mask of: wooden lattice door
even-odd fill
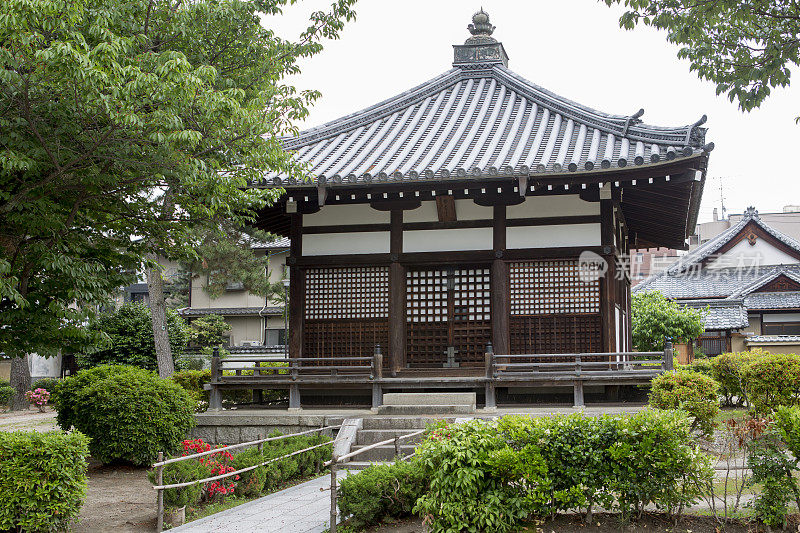
[[[407,273],[407,339],[406,362],[410,368],[453,368],[467,366],[479,366],[483,364],[485,349],[491,338],[490,271],[488,267],[453,268],[429,268],[409,269]]]

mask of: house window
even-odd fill
[[[635,257],[635,262],[638,263],[643,263],[643,253],[639,252],[641,253],[637,253]]]
[[[285,333],[286,333],[284,329],[265,329],[265,345],[268,346],[285,345]]]
[[[800,335],[800,322],[784,322],[780,323],[763,323],[763,335]]]

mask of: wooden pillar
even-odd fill
[[[495,353],[505,355],[510,354],[510,332],[509,328],[510,308],[510,294],[508,266],[504,258],[506,247],[506,205],[494,206],[493,221],[493,247],[494,257],[491,268],[491,305],[492,327],[492,342]]]
[[[603,257],[608,267],[604,276],[601,280],[601,318],[602,352],[614,352],[616,348],[615,335],[616,331],[615,316],[616,286],[615,282],[616,272],[616,266],[614,258],[614,238],[615,230],[612,199],[600,200],[601,222],[601,243],[603,251]]]
[[[290,214],[291,219],[290,226],[290,253],[288,259],[290,270],[289,305],[289,358],[302,358],[303,352],[304,311],[305,305],[305,272],[298,267],[298,262],[302,255],[302,215],[298,213]]]
[[[394,208],[390,213],[390,253],[391,261],[389,273],[389,340],[388,365],[391,375],[395,376],[398,371],[405,367],[406,359],[406,268],[400,262],[403,245],[403,210]]]

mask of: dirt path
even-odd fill
[[[88,477],[88,489],[86,501],[75,525],[72,529],[73,533],[93,533],[101,531],[113,531],[117,533],[130,533],[151,532],[155,530],[156,512],[156,496],[147,478],[147,468],[117,465],[111,466],[104,466],[90,458]]]
[[[46,408],[46,413],[41,413],[34,409],[19,411],[8,411],[0,412],[0,431],[8,432],[20,430],[46,432],[58,429],[55,421],[56,413],[51,408]]]

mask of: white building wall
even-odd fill
[[[493,228],[467,228],[465,229],[428,230],[403,231],[403,253],[424,252],[438,252],[472,250],[488,250],[492,249]]]
[[[551,248],[566,247],[597,246],[601,245],[601,231],[599,222],[594,224],[574,224],[545,226],[511,227],[507,228],[507,249],[532,248]]]
[[[722,255],[708,264],[707,268],[711,269],[733,267],[745,267],[770,265],[793,264],[800,263],[797,259],[774,247],[763,239],[759,238],[752,246],[747,239],[743,239]]]
[[[584,201],[576,194],[574,195],[559,195],[526,197],[525,201],[520,204],[507,207],[507,218],[511,219],[518,218],[537,218],[565,216],[583,216],[600,215],[600,203]]]
[[[345,205],[327,205],[322,207],[318,212],[310,214],[302,215],[303,226],[329,226],[363,224],[390,223],[390,213],[387,211],[381,211],[374,209],[366,204],[347,204]]]
[[[383,253],[390,253],[390,232],[385,232],[359,232],[315,234],[303,235],[302,244],[302,256],[315,256],[338,255]]]

